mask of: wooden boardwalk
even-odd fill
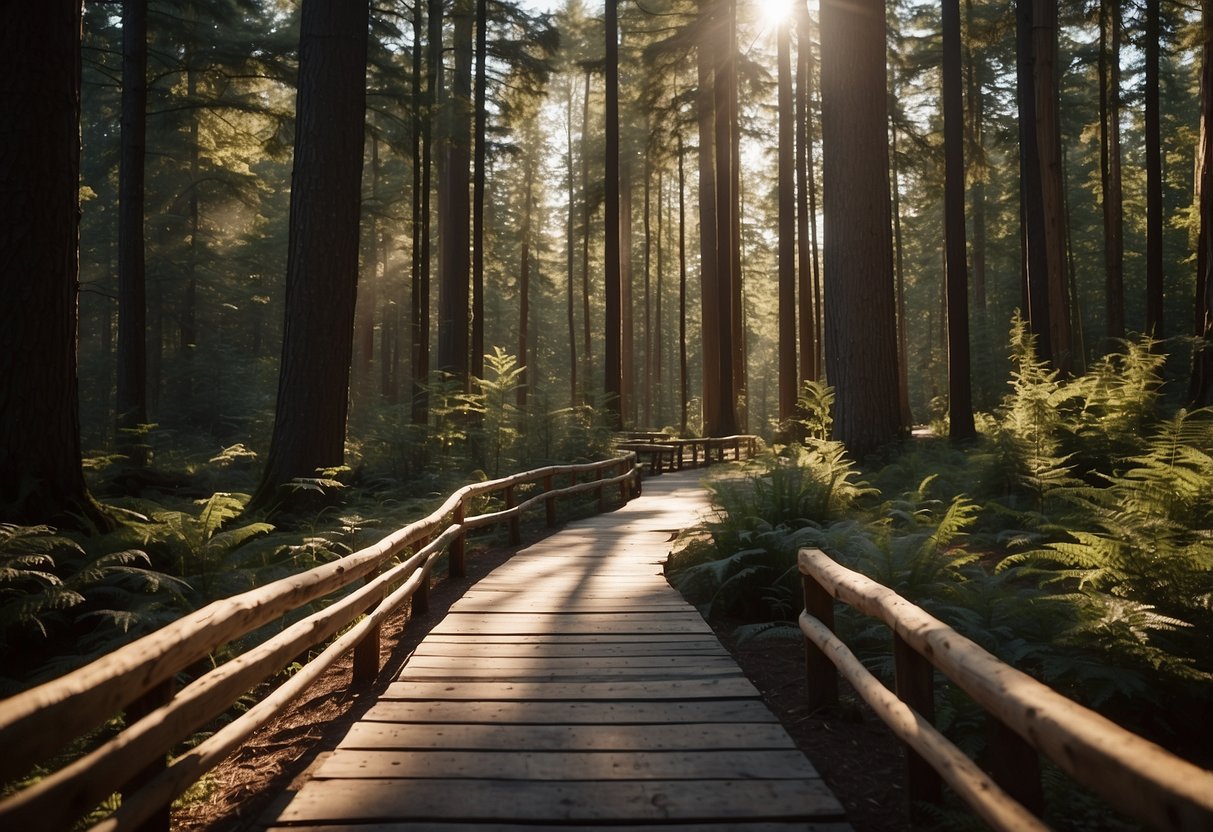
[[[693,522],[708,506],[695,471],[646,479],[644,496],[615,512],[580,521],[524,549],[469,590],[418,647],[386,693],[311,772],[309,778],[270,824],[270,829],[463,832],[473,830],[647,828],[713,830],[846,830],[842,809],[697,612],[666,584],[662,571],[672,533]]]

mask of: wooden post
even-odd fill
[[[1026,740],[992,715],[987,715],[987,727],[988,769],[994,780],[1014,799],[1038,817],[1043,816],[1044,800],[1040,769],[1040,755]]]
[[[598,500],[598,512],[602,513],[606,511],[606,500],[604,490],[601,485],[597,488]],[[600,482],[602,479],[602,468],[600,467],[595,469],[595,481]]]
[[[520,526],[520,521],[517,515],[509,517],[508,524],[508,540],[510,545],[519,545],[521,541]],[[515,486],[511,485],[505,489],[506,503],[507,509],[515,508],[517,504],[515,493]]]
[[[128,726],[171,701],[176,691],[175,679],[170,678],[150,690],[126,708],[126,721]],[[121,793],[124,799],[133,794],[159,774],[167,769],[167,754],[151,763],[121,789]],[[166,804],[136,828],[136,832],[169,832],[171,825],[171,805]]]
[[[379,673],[379,657],[381,637],[381,625],[375,625],[367,634],[354,648],[353,655],[352,682],[356,685],[373,682]],[[384,596],[381,591],[367,607],[368,612],[381,602]],[[375,579],[380,570],[376,570],[366,576],[363,583],[369,583]]]
[[[619,495],[621,503],[626,504],[629,500],[628,494],[630,483],[628,479],[621,479],[619,486]],[[626,458],[618,464],[618,476],[622,477],[629,472],[629,466]]]
[[[448,573],[451,578],[461,578],[465,576],[465,534],[462,528],[449,546],[448,553],[449,569]],[[465,509],[462,497],[458,502],[454,510],[453,522],[462,527],[465,517]]]
[[[806,651],[805,656],[808,709],[812,712],[836,706],[838,702],[838,678],[837,669],[827,656],[814,644],[805,639]],[[805,610],[829,629],[834,631],[834,600],[814,577],[802,574],[802,580]]]
[[[548,496],[545,500],[545,513],[546,525],[550,528],[555,527],[556,523],[556,508],[554,496]],[[544,491],[550,495],[553,489],[553,477],[550,473],[543,478],[543,483]]]
[[[411,613],[413,617],[429,613],[429,574],[423,574],[418,586],[411,597]],[[432,537],[423,537],[416,543],[418,552],[431,542]]]
[[[898,634],[894,633],[894,655],[897,696],[927,721],[934,723],[934,674],[932,665],[904,641]],[[939,775],[922,757],[906,746],[906,770],[907,798],[911,815],[915,815],[914,804],[921,802],[939,804],[942,799],[942,780]]]

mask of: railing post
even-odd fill
[[[379,674],[379,659],[381,636],[381,625],[375,625],[355,647],[353,653],[352,682],[356,685],[372,682]],[[368,612],[384,599],[381,591],[368,607]],[[380,570],[375,570],[364,579],[364,583],[369,583],[375,579]]]
[[[622,478],[619,484],[619,494],[621,503],[625,504],[629,501],[628,492],[630,485],[629,478]],[[625,456],[624,460],[619,463],[618,469],[618,476],[622,477],[629,472],[629,467],[628,458]],[[634,472],[634,464],[632,467]]]
[[[176,689],[175,679],[171,678],[153,688],[126,708],[127,725],[132,724],[172,700]],[[167,769],[167,754],[161,756],[151,763],[120,790],[123,798],[133,794],[159,774]],[[166,804],[136,828],[137,832],[169,832],[171,825],[171,805]]]
[[[836,706],[838,702],[838,676],[837,669],[827,656],[810,640],[805,639],[805,655],[807,700],[808,710],[812,712]],[[829,629],[834,631],[834,600],[813,576],[802,574],[802,581],[805,610]]]
[[[598,501],[598,512],[602,513],[606,511],[606,501],[603,487],[600,484],[597,489]],[[601,482],[602,478],[602,468],[600,467],[595,468],[595,482]]]
[[[556,525],[556,508],[554,496],[548,496],[545,500],[545,518],[547,527],[551,528]],[[543,483],[544,491],[550,495],[553,490],[553,476],[550,473],[543,478]]]
[[[1018,734],[992,715],[987,715],[987,741],[988,755],[987,766],[992,777],[1010,796],[1038,817],[1043,815],[1044,799],[1041,779],[1040,756],[1036,749]]]
[[[733,441],[735,454],[734,458],[737,462],[741,460],[741,439],[736,437]]]
[[[930,723],[934,723],[934,673],[932,665],[901,638],[898,634],[894,633],[894,656],[897,696],[912,709]],[[914,815],[914,804],[921,802],[936,804],[942,801],[942,781],[939,774],[919,755],[907,746],[905,747],[907,796],[910,812]]]
[[[517,515],[509,517],[508,523],[509,535],[508,540],[510,545],[519,545],[521,541],[520,526],[520,521]],[[511,509],[515,508],[517,504],[515,493],[515,486],[511,485],[505,489],[506,501],[506,508]]]
[[[448,550],[449,574],[450,578],[462,578],[465,574],[465,533],[461,527],[455,539],[451,543]],[[453,522],[462,527],[465,517],[465,509],[463,497],[461,498],[454,509]]]
[[[422,572],[421,581],[412,592],[412,615],[425,615],[429,610],[429,572]],[[428,546],[433,539],[430,535],[417,540],[417,553]],[[421,564],[421,570],[425,569],[425,564]]]

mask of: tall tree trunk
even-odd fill
[[[722,356],[721,337],[722,319],[719,301],[719,266],[717,258],[717,186],[715,163],[715,123],[714,58],[717,46],[713,30],[718,23],[713,16],[713,0],[698,0],[698,24],[700,28],[697,56],[698,85],[696,99],[699,150],[698,154],[701,291],[701,314],[703,389],[702,398],[703,430],[706,435],[718,435],[722,393],[719,368]]]
[[[731,264],[730,273],[730,311],[732,368],[731,366],[732,394],[727,401],[729,405],[726,415],[729,422],[725,429],[730,433],[736,433],[747,424],[748,416],[746,350],[744,314],[741,226],[743,195],[740,173],[740,141],[741,131],[738,92],[737,0],[726,0],[728,12],[726,51],[727,56],[730,200],[731,204],[729,230]]]
[[[484,316],[484,209],[487,143],[486,127],[487,117],[486,105],[487,83],[487,0],[476,0],[476,59],[474,101],[474,131],[475,135],[473,176],[472,233],[472,290],[471,373],[478,378],[484,377]]]
[[[822,379],[824,367],[823,351],[824,343],[824,310],[822,298],[820,251],[818,236],[817,209],[817,179],[814,144],[816,137],[813,119],[814,97],[814,68],[813,43],[811,37],[807,37],[807,93],[805,127],[806,173],[808,193],[809,230],[812,279],[812,310],[814,325],[812,344],[813,379]],[[806,8],[806,21],[809,16]]]
[[[634,275],[632,253],[632,203],[633,185],[630,167],[625,161],[620,164],[620,231],[620,299],[621,317],[620,324],[621,342],[620,350],[621,388],[620,404],[624,427],[635,427],[637,420],[637,397],[635,393],[636,360],[635,335]]]
[[[1110,342],[1108,348],[1125,335],[1123,268],[1123,200],[1121,170],[1120,113],[1120,41],[1121,19],[1120,3],[1115,0],[1101,0],[1100,19],[1101,42],[1100,47],[1100,135],[1101,141],[1100,156],[1105,262],[1105,301],[1106,335]]]
[[[652,426],[653,378],[652,300],[651,295],[651,180],[652,176],[651,143],[646,145],[644,171],[642,220],[643,240],[643,315],[644,333],[643,340],[644,350],[642,384],[642,405],[643,425],[647,428]]]
[[[1033,12],[1033,29],[1036,95],[1036,120],[1046,252],[1050,334],[1054,367],[1064,374],[1070,373],[1076,359],[1071,325],[1069,280],[1066,253],[1066,217],[1064,193],[1064,172],[1058,123],[1057,58],[1057,6],[1054,0],[1036,0]]]
[[[720,394],[713,429],[708,431],[709,435],[731,435],[737,432],[736,406],[737,402],[737,356],[740,346],[736,339],[734,302],[737,295],[735,284],[740,276],[734,271],[735,259],[734,212],[738,210],[733,171],[733,86],[735,82],[735,62],[733,28],[733,0],[717,0],[716,48],[714,95],[714,126],[716,221],[716,260],[720,353],[717,371]]]
[[[778,112],[778,152],[777,171],[778,193],[778,363],[779,419],[782,430],[787,431],[796,409],[798,383],[796,353],[796,274],[794,138],[794,121],[792,85],[790,19],[779,23],[777,34]]]
[[[1146,0],[1144,40],[1145,62],[1144,119],[1146,180],[1146,333],[1160,340],[1165,337],[1163,304],[1164,296],[1162,174],[1161,136],[1159,109],[1160,17],[1160,0]]]
[[[663,164],[658,168],[657,189],[657,228],[656,279],[654,313],[654,336],[652,340],[655,345],[653,365],[654,376],[656,421],[653,426],[665,424],[665,404],[666,392],[663,372],[665,344],[666,340],[663,325],[663,302],[666,240],[663,235],[668,232],[669,226],[666,215],[670,207],[666,195]]]
[[[427,67],[422,126],[422,175],[420,205],[420,220],[413,246],[420,245],[410,305],[413,321],[411,337],[413,390],[411,421],[417,425],[427,425],[429,420],[430,322],[431,224],[431,191],[434,137],[432,128],[442,88],[442,0],[427,0]],[[414,16],[415,37],[419,35],[420,4]]]
[[[617,0],[605,0],[605,149],[604,172],[605,177],[604,258],[605,325],[604,338],[604,388],[607,409],[614,428],[621,427],[623,413],[622,320],[621,297],[620,182]]]
[[[250,506],[265,509],[290,500],[290,493],[281,489],[293,479],[315,477],[318,470],[343,464],[358,268],[360,181],[363,162],[368,23],[368,3],[304,0],[301,14],[294,164],[292,178],[283,347],[274,427],[265,471]]]
[[[813,301],[812,284],[815,256],[810,239],[810,222],[815,226],[817,220],[810,212],[809,188],[810,128],[810,87],[812,82],[810,18],[807,3],[798,3],[796,9],[797,41],[795,134],[796,138],[796,206],[798,329],[800,356],[798,382],[816,379],[818,374],[817,355],[816,313]]]
[[[472,90],[473,16],[469,0],[457,0],[452,10],[454,67],[446,110],[445,162],[439,190],[440,262],[438,341],[438,368],[450,375],[459,390],[470,390],[469,295],[470,249],[469,228],[469,178],[471,133],[470,112]]]
[[[1044,361],[1053,362],[1054,356],[1050,310],[1048,277],[1049,267],[1047,253],[1037,121],[1038,106],[1035,79],[1033,32],[1033,0],[1016,0],[1017,42],[1017,90],[1020,170],[1022,281],[1027,321],[1037,340],[1037,353]]]
[[[583,325],[584,387],[583,399],[588,402],[593,400],[590,391],[593,377],[592,332],[592,325],[590,295],[590,252],[592,211],[589,196],[589,155],[588,143],[589,139],[590,95],[592,74],[588,66],[585,71],[582,117],[581,148],[581,185],[583,216],[582,261],[582,303]]]
[[[976,38],[973,0],[965,0],[966,17],[968,34],[965,43],[967,74],[968,119],[967,130],[969,175],[971,180],[970,197],[973,234],[971,244],[972,276],[972,298],[980,320],[984,318],[987,302],[986,252],[987,248],[986,213],[986,169],[984,143],[984,119],[985,115],[982,68],[973,45]]]
[[[1194,407],[1205,407],[1213,404],[1213,0],[1202,0],[1202,41],[1200,98],[1201,106],[1199,141],[1197,152],[1197,202],[1200,222],[1199,229],[1196,285],[1195,328],[1196,343],[1194,349],[1189,398]]]
[[[836,434],[856,456],[862,456],[900,435],[903,427],[898,404],[896,325],[889,192],[885,8],[881,0],[823,0],[820,11],[823,154],[823,186],[828,203],[824,213],[826,239],[832,241],[825,258],[826,342],[827,375],[836,390],[834,422]]]
[[[7,523],[112,527],[89,494],[82,474],[77,377],[77,282],[79,275],[80,42],[82,9],[78,0],[47,0],[39,3],[10,3],[0,30],[0,178],[0,298],[0,436],[0,519]]]
[[[121,141],[119,185],[118,274],[119,279],[116,408],[116,442],[134,465],[145,465],[149,459],[147,445],[137,434],[139,426],[147,423],[147,331],[144,250],[144,186],[147,83],[147,0],[126,0],[122,6],[123,43]]]
[[[183,378],[180,387],[181,404],[189,410],[193,409],[195,387],[193,361],[198,346],[197,305],[197,272],[202,253],[200,243],[200,137],[199,102],[193,43],[197,36],[195,3],[190,2],[186,8],[190,41],[185,50],[187,99],[190,103],[189,124],[189,175],[188,193],[189,243],[186,265],[185,284],[179,320],[179,346],[184,366]],[[153,378],[153,387],[160,390],[163,345],[161,339],[155,343],[153,359],[156,371]]]
[[[568,328],[570,407],[576,406],[579,401],[577,339],[575,320],[575,161],[573,138],[573,97],[575,90],[575,83],[571,78],[568,83],[568,96],[566,112],[566,164],[567,186],[566,256],[567,278],[567,324]]]
[[[942,70],[945,158],[945,234],[948,337],[949,429],[952,440],[970,440],[976,436],[972,410],[968,305],[968,280],[966,256],[965,216],[964,114],[959,0],[942,0],[942,29],[943,51]]]
[[[378,138],[372,131],[370,137],[370,169],[372,210],[367,212],[366,221],[367,228],[362,243],[363,247],[355,325],[355,336],[358,344],[357,357],[358,374],[355,380],[355,392],[364,395],[369,392],[375,352],[375,314],[380,290],[378,241],[379,225],[377,213],[382,205],[379,185],[380,171],[379,146]]]
[[[685,183],[685,156],[682,135],[679,131],[677,142],[678,164],[678,246],[679,272],[679,389],[680,393],[679,418],[679,435],[687,436],[688,420],[689,386],[687,368],[688,361],[687,348],[687,263],[686,240]]]
[[[890,119],[891,201],[893,229],[894,271],[896,303],[899,411],[903,425],[913,425],[913,417],[909,399],[908,358],[908,321],[905,300],[905,278],[903,237],[900,216],[900,157],[898,151],[898,133],[896,119]]]
[[[535,149],[529,146],[526,152],[523,191],[523,207],[521,227],[521,245],[519,275],[519,320],[518,363],[521,370],[516,395],[516,403],[519,408],[525,408],[527,401],[528,376],[531,375],[529,364],[530,285],[531,281],[531,248],[535,169]]]

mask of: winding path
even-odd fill
[[[695,471],[647,479],[643,496],[617,511],[568,524],[563,530],[527,547],[468,590],[417,648],[386,693],[319,763],[269,828],[377,832],[462,832],[474,830],[649,828],[711,830],[847,830],[841,807],[696,611],[667,584],[661,572],[672,535],[707,510],[707,496]]]

